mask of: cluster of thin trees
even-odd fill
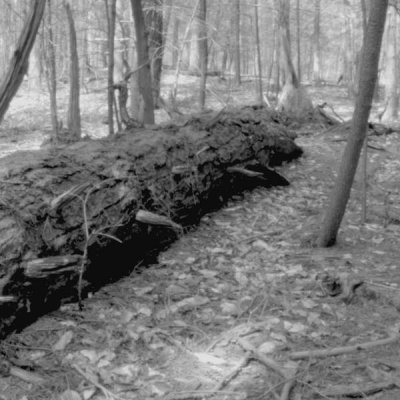
[[[370,7],[370,0],[291,0],[221,0],[214,2],[203,0],[108,0],[100,1],[92,0],[73,2],[68,0],[6,1],[2,17],[16,27],[3,32],[1,50],[4,56],[0,68],[7,77],[4,82],[12,81],[11,72],[20,76],[11,87],[18,88],[18,81],[27,75],[33,89],[46,81],[51,98],[54,137],[59,138],[59,122],[57,116],[57,84],[62,81],[70,82],[70,106],[66,134],[72,140],[80,138],[79,92],[88,81],[108,76],[108,123],[112,135],[115,124],[129,126],[136,123],[154,123],[154,108],[162,106],[172,115],[177,111],[178,77],[183,72],[199,76],[198,97],[199,108],[205,108],[207,76],[211,74],[227,77],[236,85],[249,77],[256,80],[256,97],[260,103],[279,95],[279,108],[302,116],[312,107],[300,82],[319,84],[328,81],[346,85],[350,96],[356,96],[366,16]],[[396,118],[398,108],[397,15],[395,7],[391,7],[387,26],[380,81],[387,89],[382,119]],[[160,98],[162,70],[174,75],[174,83],[166,99]],[[0,118],[2,118],[15,89],[10,89],[0,102]],[[18,72],[16,54],[25,57]],[[13,52],[19,34],[18,48],[24,48],[22,52]],[[3,61],[11,58],[13,65],[5,65]],[[120,101],[115,100],[115,89],[119,93]],[[123,105],[129,99],[129,110]]]

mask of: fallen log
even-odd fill
[[[279,115],[262,108],[248,107],[241,110],[226,111],[193,117],[182,126],[168,126],[161,129],[137,131],[102,140],[86,140],[68,146],[31,152],[17,153],[0,160],[0,336],[13,329],[17,329],[49,310],[57,308],[63,301],[80,299],[90,291],[129,272],[142,260],[155,254],[182,234],[183,230],[197,223],[203,214],[217,208],[234,194],[259,185],[269,186],[289,184],[285,179],[270,168],[298,157],[303,153],[294,141],[294,136],[281,124]]]

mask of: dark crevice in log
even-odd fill
[[[82,296],[129,273],[138,265],[154,262],[158,254],[187,230],[195,226],[205,213],[216,210],[233,196],[261,185],[267,187],[289,184],[286,178],[274,171],[273,167],[299,157],[303,152],[294,142],[295,136],[281,123],[284,119],[280,114],[257,107],[249,107],[245,109],[204,114],[192,117],[180,126],[170,126],[154,130],[137,130],[109,139],[94,141],[82,141],[63,148],[15,154],[0,161],[0,336],[22,327],[44,313],[58,308],[64,301],[76,301],[79,276],[83,271]],[[137,218],[140,210],[148,214]]]

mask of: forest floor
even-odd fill
[[[325,249],[310,247],[332,187],[345,138],[344,133],[332,133],[315,124],[301,127],[297,141],[306,152],[301,159],[278,169],[291,183],[290,187],[266,189],[259,188],[234,199],[219,211],[204,217],[197,229],[185,235],[159,256],[159,263],[143,268],[118,282],[105,287],[84,302],[84,310],[79,312],[76,304],[65,305],[59,310],[43,317],[20,333],[12,335],[0,344],[0,349],[15,365],[9,378],[0,378],[0,399],[12,400],[67,399],[221,399],[285,399],[281,386],[295,382],[290,399],[300,400],[351,397],[388,400],[400,398],[399,330],[400,326],[400,211],[399,205],[400,142],[397,134],[371,137],[368,166],[368,212],[366,224],[360,224],[362,180],[358,172],[336,247]],[[24,102],[27,110],[13,114],[16,103],[0,132],[0,149],[8,153],[15,139],[14,147],[35,146],[50,128],[49,123],[37,120],[38,111]],[[316,102],[327,101],[345,118],[350,117],[351,107],[342,90],[326,87],[310,90]],[[303,359],[296,359],[296,351],[325,350],[319,356],[305,355]],[[97,127],[90,127],[90,111],[84,111],[84,129],[96,131]],[[249,102],[248,94],[244,92],[231,94],[236,101]],[[92,106],[93,120],[98,121],[99,108]],[[25,117],[25,126],[32,126],[34,141],[23,127]],[[347,346],[333,356],[328,351]],[[7,132],[7,125],[16,127],[11,136]]]

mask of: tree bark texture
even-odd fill
[[[50,98],[51,117],[52,127],[52,140],[54,143],[57,142],[59,135],[58,110],[57,109],[57,82],[56,59],[56,49],[54,41],[53,27],[52,16],[52,7],[51,0],[47,0],[47,34],[44,36],[46,40],[46,47],[45,56],[46,70],[47,84],[49,92]]]
[[[313,49],[312,53],[313,63],[312,61],[313,69],[313,80],[316,85],[320,84],[321,78],[321,55],[320,32],[320,22],[321,4],[321,0],[314,0],[314,30],[312,39],[312,43]]]
[[[10,103],[19,88],[28,69],[29,56],[33,47],[35,40],[44,12],[46,0],[34,0],[31,6],[31,10],[23,30],[20,36],[15,50],[4,79],[0,87],[0,124],[3,120],[4,116],[8,109]]]
[[[345,212],[346,207],[350,194],[361,151],[366,135],[368,124],[368,120],[372,102],[378,70],[380,51],[388,4],[388,0],[371,0],[371,10],[364,45],[361,64],[359,87],[359,92],[357,96],[352,122],[352,132],[349,136],[343,156],[335,186],[331,194],[329,205],[326,212],[318,239],[317,244],[324,247],[335,244],[338,230]]]
[[[143,121],[146,124],[154,124],[154,107],[151,76],[151,70],[149,56],[148,36],[146,30],[142,4],[141,0],[131,0],[131,4],[135,26],[136,38],[137,62],[138,66],[144,65],[144,67],[139,70],[138,77],[139,93],[144,104]]]
[[[241,63],[240,40],[240,0],[234,0],[234,16],[233,20],[234,38],[234,59],[235,73],[234,78],[235,84],[240,85],[241,81]]]
[[[241,167],[257,162],[261,169],[300,157],[302,152],[284,126],[278,123],[279,115],[259,107],[249,107],[244,109],[205,114],[193,118],[181,127],[172,126],[156,130],[142,130],[97,141],[81,141],[60,149],[15,154],[0,160],[0,255],[0,333],[24,323],[31,317],[58,306],[62,298],[76,299],[78,278],[82,260],[87,256],[83,279],[85,293],[130,271],[139,262],[174,241],[182,229],[197,223],[203,214],[217,208],[233,194],[258,185],[287,184],[273,174],[269,177]],[[162,217],[157,225],[145,223],[138,217],[150,211]]]
[[[387,59],[386,66],[385,99],[385,108],[381,119],[386,122],[395,120],[398,116],[399,99],[398,90],[399,73],[398,70],[399,64],[397,50],[397,12],[394,7],[390,7],[388,15],[388,28],[386,44],[386,55]]]
[[[259,15],[258,11],[259,5],[258,0],[255,0],[254,5],[255,14],[254,12],[255,24],[255,40],[256,44],[257,64],[257,75],[258,79],[257,86],[258,100],[259,104],[263,104],[263,94],[262,71],[261,48],[260,44],[259,21]]]
[[[306,117],[313,109],[312,103],[306,92],[305,88],[300,85],[293,63],[291,55],[290,40],[290,2],[283,0],[279,0],[279,29],[281,48],[281,60],[282,72],[284,75],[284,85],[278,99],[278,110],[283,111],[295,118],[299,118],[300,119]]]
[[[149,57],[150,59],[151,74],[153,89],[153,102],[156,106],[160,93],[161,83],[162,65],[164,50],[164,33],[163,8],[162,10],[163,0],[152,0],[148,9],[145,10],[145,25],[148,32]]]
[[[205,107],[206,93],[206,84],[207,76],[208,56],[207,23],[207,0],[200,0],[198,11],[197,20],[197,31],[198,60],[198,64],[200,75],[199,100],[199,104],[202,111]]]
[[[108,81],[107,100],[108,106],[108,119],[109,135],[114,135],[114,87],[113,89],[114,81],[114,72],[115,60],[114,55],[115,41],[114,43],[115,35],[116,11],[116,0],[105,0],[105,5],[107,21],[108,55]]]
[[[77,47],[77,41],[75,25],[70,5],[67,1],[64,5],[67,16],[69,30],[70,70],[70,87],[68,111],[67,121],[68,125],[68,139],[73,141],[78,140],[81,136],[80,98],[80,90],[79,67],[79,61]]]

